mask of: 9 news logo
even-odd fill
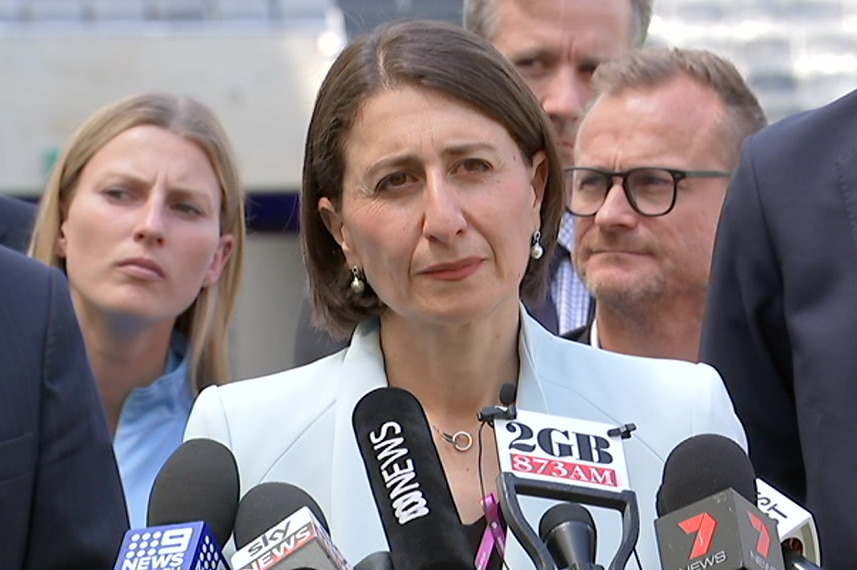
[[[127,545],[121,570],[141,570],[179,568],[183,565],[185,554],[190,546],[193,530],[189,528],[179,528],[160,531],[133,532]]]

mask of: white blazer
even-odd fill
[[[216,439],[231,448],[239,466],[242,494],[263,481],[284,481],[300,486],[315,498],[328,519],[333,540],[351,564],[376,551],[389,550],[352,427],[352,411],[363,394],[387,384],[377,321],[360,324],[349,348],[309,365],[263,377],[205,389],[196,400],[184,437]],[[630,482],[638,497],[641,525],[637,549],[645,570],[660,569],[654,534],[655,500],[666,456],[682,440],[699,433],[718,433],[733,439],[746,449],[745,435],[717,372],[705,364],[634,357],[599,350],[553,336],[522,310],[522,326],[519,344],[520,364],[517,404],[519,409],[618,425],[633,422],[638,428],[624,445]],[[607,567],[621,541],[620,513],[588,506],[595,519],[598,536],[598,563]],[[541,515],[553,502],[523,496],[520,503],[530,525],[537,530]],[[506,562],[512,570],[532,568],[531,561],[509,532]],[[638,568],[632,556],[627,568]]]

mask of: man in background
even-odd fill
[[[706,50],[642,49],[599,68],[595,75],[596,98],[580,126],[575,151],[575,167],[567,171],[570,210],[577,218],[574,258],[583,280],[597,301],[594,323],[573,332],[566,337],[616,352],[643,356],[697,361],[713,245],[716,228],[731,173],[736,166],[744,139],[767,124],[763,110],[735,67],[726,60]]]
[[[592,97],[592,74],[601,63],[616,58],[645,41],[652,12],[652,0],[464,0],[464,26],[492,42],[516,67],[539,99],[554,125],[564,166],[572,166],[575,134],[582,112]],[[576,273],[569,253],[573,245],[574,218],[567,213],[562,221],[554,260],[546,260],[551,266],[551,280],[548,297],[543,303],[527,308],[546,328],[559,335],[589,322],[593,310],[591,298]],[[336,341],[312,327],[310,302],[304,298],[297,328],[294,350],[294,366],[302,365],[345,347],[346,341]]]
[[[0,529],[0,568],[20,570],[56,570],[72,568],[107,570],[113,567],[122,537],[128,526],[124,498],[100,397],[97,392],[63,274],[0,245]]]
[[[652,0],[464,0],[464,21],[467,28],[491,41],[516,67],[542,104],[554,127],[561,157],[565,167],[573,166],[575,137],[583,113],[593,96],[593,75],[597,67],[644,43],[652,13]],[[590,295],[575,270],[571,256],[574,237],[574,217],[566,213],[561,222],[556,251],[551,267],[549,294],[543,305],[527,308],[552,332],[563,334],[591,321],[592,304]]]
[[[2,195],[0,195],[0,245],[24,252],[27,248],[36,212],[35,206],[24,201]]]
[[[857,418],[857,239],[857,90],[822,108],[791,117],[764,130],[747,142],[727,196],[717,235],[702,342],[701,360],[715,366],[723,377],[748,436],[750,455],[758,475],[812,511],[818,527],[824,569],[852,569],[857,559],[857,485],[855,481]]]

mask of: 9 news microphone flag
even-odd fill
[[[219,442],[206,439],[193,439],[182,444],[167,460],[155,479],[150,497],[146,529],[130,529],[125,536],[113,570],[230,570],[220,547],[232,532],[238,503],[239,477],[236,462],[231,452]]]

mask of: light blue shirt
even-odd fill
[[[189,378],[189,353],[186,339],[180,334],[174,332],[164,375],[148,386],[134,389],[125,401],[119,419],[113,445],[125,494],[131,528],[145,528],[149,495],[153,482],[161,467],[176,448],[180,445],[194,399]]]
[[[552,297],[557,310],[558,324],[558,334],[562,335],[588,323],[590,310],[591,296],[575,268],[569,253],[560,263],[550,283]],[[567,211],[563,214],[557,239],[557,244],[569,252],[574,250],[574,229],[575,217]]]

